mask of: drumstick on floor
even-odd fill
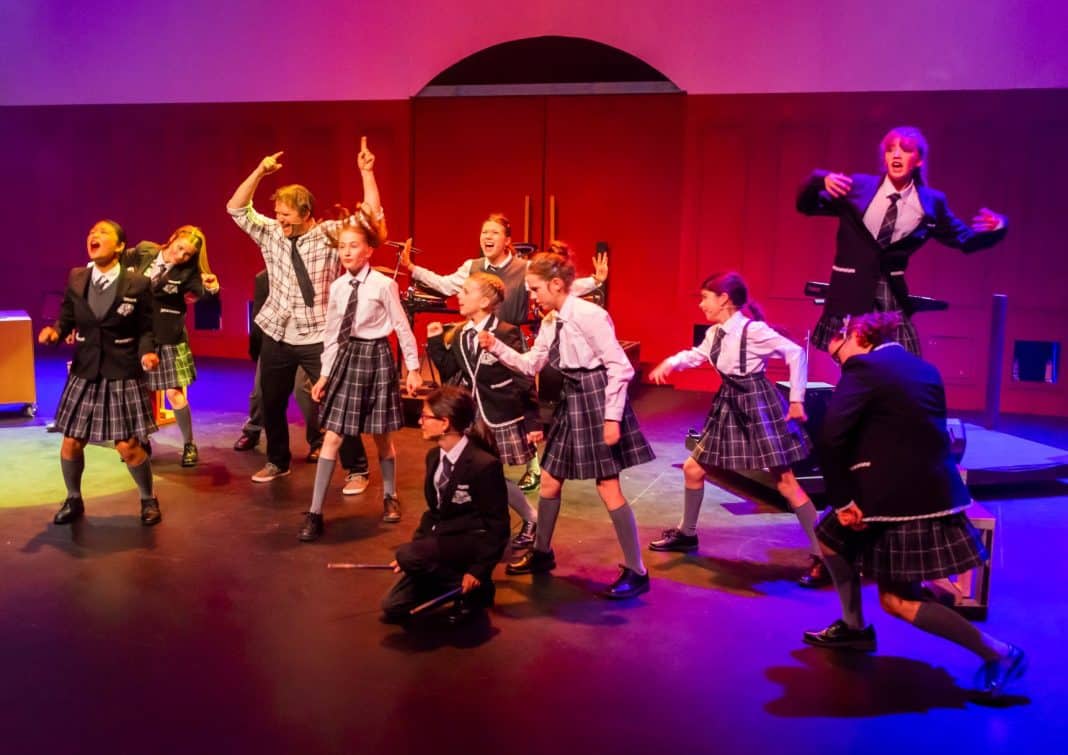
[[[390,564],[357,563],[339,562],[331,562],[327,564],[327,569],[355,569],[378,570],[393,570],[394,567]]]

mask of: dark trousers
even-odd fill
[[[321,445],[322,437],[319,425],[318,406],[310,397],[311,382],[303,370],[298,368],[293,389],[296,402],[305,421],[306,431],[306,440],[311,448]],[[264,424],[261,373],[259,361],[257,361],[253,390],[249,397],[249,415],[241,431],[247,433],[261,433]]]
[[[263,421],[267,442],[267,460],[282,469],[288,469],[290,464],[289,434],[286,413],[289,397],[292,393],[298,368],[302,368],[313,383],[319,379],[323,344],[294,345],[277,341],[265,336],[262,342],[259,364],[261,382]],[[367,454],[360,436],[347,436],[341,446],[340,459],[343,466],[351,472],[366,474],[368,469]]]
[[[400,617],[406,615],[410,609],[461,585],[466,568],[460,557],[467,538],[460,536],[448,536],[448,553],[443,555],[440,539],[431,535],[399,546],[395,558],[404,573],[382,601],[383,611],[388,615]],[[473,591],[464,598],[481,601],[483,605],[491,605],[495,589],[488,575],[481,583],[477,597]]]

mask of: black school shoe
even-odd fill
[[[60,525],[68,524],[80,518],[84,515],[84,502],[82,498],[78,497],[68,497],[55,515],[53,520],[55,524]]]
[[[650,578],[648,573],[641,575],[627,567],[620,565],[620,573],[616,580],[606,588],[600,591],[598,595],[603,598],[615,600],[620,600],[632,598],[649,591],[650,587]]]
[[[874,628],[870,625],[862,629],[852,629],[841,618],[822,630],[804,631],[803,636],[803,642],[818,647],[833,649],[844,649],[865,652],[874,652],[876,648],[876,637]]]
[[[649,549],[655,551],[691,552],[698,549],[698,537],[695,535],[687,535],[675,527],[663,531],[660,539],[652,541],[649,545]]]
[[[512,575],[528,574],[549,572],[556,567],[555,557],[553,551],[542,551],[532,548],[518,559],[509,563],[505,570],[507,574]]]
[[[199,460],[198,449],[195,443],[185,443],[181,460],[181,467],[195,467]]]
[[[1023,650],[1015,646],[1010,645],[1008,654],[1003,658],[985,662],[976,673],[975,682],[975,691],[986,698],[997,698],[1003,693],[1007,685],[1023,676],[1027,669],[1028,664],[1026,655]]]
[[[141,512],[140,519],[143,526],[153,526],[161,522],[162,519],[158,499],[154,497],[150,499],[143,499],[141,502]]]

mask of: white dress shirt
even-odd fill
[[[864,214],[863,219],[865,225],[873,237],[877,239],[886,212],[890,205],[889,195],[898,192],[901,196],[897,203],[898,213],[890,243],[896,242],[914,231],[919,225],[924,215],[924,211],[914,184],[910,182],[905,188],[899,191],[886,176]]]
[[[618,421],[622,419],[627,397],[627,387],[635,372],[617,339],[612,321],[607,311],[574,295],[569,295],[559,311],[552,313],[545,319],[530,350],[521,354],[497,340],[490,351],[509,367],[532,376],[541,370],[548,361],[550,348],[559,327],[560,368],[565,369],[592,369],[603,366],[607,369],[607,384],[605,390],[605,419]]]
[[[740,354],[741,335],[746,322],[750,323],[747,333],[745,374],[765,372],[767,359],[775,354],[784,358],[789,369],[790,402],[804,402],[807,383],[807,354],[801,346],[783,337],[763,321],[749,320],[740,311],[734,313],[724,324],[709,327],[701,344],[697,347],[678,352],[667,360],[673,371],[697,367],[710,363],[710,355],[716,332],[722,329],[724,333],[717,362],[713,366],[726,375],[741,375]]]
[[[106,288],[114,283],[117,279],[120,273],[121,267],[119,264],[114,264],[105,272],[101,272],[96,265],[92,263],[91,284],[100,287],[99,281],[106,280],[107,282],[104,288]]]
[[[412,270],[412,278],[416,281],[433,289],[447,296],[454,295],[460,291],[464,283],[470,275],[471,261],[467,260],[456,271],[448,275],[441,275],[418,265],[414,266]],[[577,278],[572,282],[571,291],[575,296],[583,296],[596,289],[599,284],[593,276]],[[512,259],[510,254],[506,259],[496,265],[492,265],[487,261],[487,272],[493,274],[496,270],[505,268]]]
[[[346,272],[331,284],[326,309],[326,322],[323,336],[324,348],[321,359],[321,375],[329,376],[337,354],[339,331],[352,289],[350,281],[354,278],[360,281],[356,311],[350,335],[359,339],[373,340],[387,337],[395,331],[408,369],[418,371],[420,366],[417,344],[399,297],[398,286],[393,280],[365,264],[356,274]]]

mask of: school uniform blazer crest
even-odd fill
[[[502,556],[510,535],[509,513],[503,468],[499,459],[483,450],[470,439],[450,473],[450,477],[440,500],[434,482],[441,455],[440,449],[436,446],[427,453],[424,489],[428,510],[423,514],[413,539],[437,537],[443,560],[453,563],[465,563],[467,572],[482,580],[490,578],[493,569]]]
[[[153,315],[153,330],[158,344],[176,345],[188,340],[185,323],[188,296],[194,301],[205,294],[199,268],[195,265],[173,266],[155,286],[151,286]],[[159,246],[151,242],[142,242],[122,255],[120,262],[127,271],[143,277],[151,284],[151,279],[146,274],[158,255]]]
[[[828,172],[821,170],[813,173],[800,189],[796,203],[797,210],[807,215],[837,216],[839,220],[835,255],[825,307],[825,314],[840,316],[871,312],[879,277],[886,275],[896,298],[905,314],[912,314],[908,301],[908,289],[904,276],[910,256],[930,238],[967,253],[983,250],[999,242],[1007,234],[1007,226],[988,232],[975,232],[949,210],[944,193],[919,184],[914,185],[924,213],[919,224],[912,232],[882,249],[864,223],[863,216],[884,179],[883,175],[853,174],[849,194],[835,199],[824,189],[824,179]]]
[[[854,499],[867,519],[889,521],[930,516],[963,509],[970,504],[970,496],[951,457],[946,422],[946,402],[943,382],[937,368],[895,344],[849,358],[843,366],[841,379],[827,407],[822,432],[823,451],[821,461],[830,505],[838,509]]]
[[[517,423],[518,416],[524,419],[526,431],[540,430],[537,404],[533,394],[533,379],[513,371],[488,351],[476,345],[476,353],[472,358],[462,346],[463,322],[454,326],[455,330],[451,343],[447,347],[443,334],[428,339],[427,348],[431,359],[441,372],[443,381],[458,381],[471,391],[486,423],[491,427],[502,427]],[[485,328],[494,334],[496,338],[517,351],[525,350],[522,334],[519,328],[492,315]]]
[[[118,278],[112,285],[116,286],[115,298],[107,312],[99,320],[88,305],[88,290],[92,277],[92,267],[78,267],[71,270],[59,317],[53,326],[63,341],[74,330],[76,347],[69,373],[87,380],[106,379],[136,379],[142,377],[141,356],[153,352],[155,347],[152,329],[152,312],[148,278],[133,274],[120,266]]]

